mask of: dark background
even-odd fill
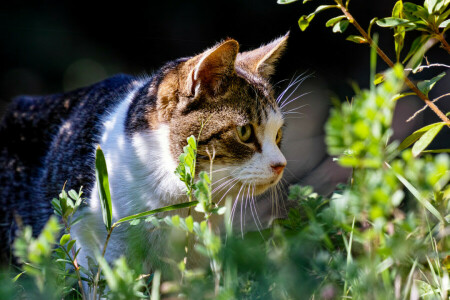
[[[289,161],[288,181],[312,184],[321,192],[328,193],[335,183],[345,179],[346,172],[336,167],[326,154],[323,139],[323,128],[330,106],[330,98],[349,99],[354,94],[349,82],[355,82],[364,89],[369,86],[369,47],[345,41],[347,35],[357,33],[351,26],[344,34],[336,34],[323,25],[329,18],[339,15],[338,10],[329,10],[319,14],[305,32],[300,31],[296,22],[301,15],[310,13],[318,4],[331,4],[332,1],[313,1],[303,5],[301,1],[288,5],[279,5],[273,0],[183,1],[149,1],[126,1],[101,3],[96,1],[4,1],[0,6],[0,117],[11,99],[16,95],[58,93],[96,82],[116,73],[129,73],[139,75],[150,74],[165,62],[178,58],[199,53],[223,39],[229,37],[236,39],[244,50],[254,48],[290,31],[290,37],[287,51],[280,61],[273,82],[291,78],[304,72],[314,75],[299,88],[299,93],[312,92],[297,101],[295,106],[306,104],[301,110],[302,118],[289,120],[285,136],[285,151]],[[420,100],[410,97],[399,102],[394,123],[395,138],[403,138],[415,128],[440,120],[428,109],[412,122],[405,123],[406,119],[422,106]],[[351,0],[350,10],[361,25],[365,28],[373,17],[389,17],[395,1]],[[380,33],[380,45],[390,57],[394,58],[392,33],[389,29],[373,28]],[[430,62],[450,63],[448,54],[436,46],[428,55]],[[436,148],[450,147],[449,132],[446,128],[432,146]],[[431,99],[445,92],[450,80],[445,77],[430,95]],[[420,73],[415,79],[428,78],[444,70],[442,68]],[[450,99],[444,98],[437,104],[445,111],[450,111]],[[417,34],[411,32],[406,40],[408,45]],[[379,60],[378,69],[383,70],[387,66]],[[279,84],[279,92],[287,85],[285,81]]]

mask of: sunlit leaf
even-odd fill
[[[380,19],[376,21],[376,24],[381,27],[393,27],[401,25],[409,24],[413,25],[412,24],[409,20],[405,19],[396,18],[392,17],[388,17],[386,18]]]
[[[413,92],[409,92],[411,93],[399,93],[393,96],[392,101],[396,101],[407,96],[415,95],[415,93]]]
[[[343,19],[347,17],[344,15],[340,15],[342,16],[335,17],[331,19],[326,22],[326,27],[332,27],[337,23]]]
[[[298,24],[301,30],[303,31],[307,30],[306,29],[309,25],[313,18],[314,18],[315,14],[311,14],[309,15],[305,15],[301,16],[299,20],[298,19]]]
[[[403,140],[398,149],[401,151],[405,149],[411,145],[427,132],[429,130],[437,126],[440,126],[445,123],[441,122],[438,122],[440,123],[435,123],[431,124],[419,129],[414,132],[409,136]]]
[[[289,4],[297,1],[299,0],[277,0],[277,3],[280,4]]]
[[[412,149],[412,152],[414,156],[418,156],[433,140],[435,137],[440,131],[444,125],[445,123],[443,122],[438,125],[433,127],[424,133],[414,145]]]
[[[60,239],[60,245],[63,246],[69,242],[71,237],[70,234],[64,234]]]
[[[347,37],[346,40],[354,42],[359,44],[368,43],[368,41],[361,36],[351,35]]]
[[[193,201],[189,202],[186,202],[173,205],[167,206],[152,210],[129,216],[121,219],[114,223],[118,224],[136,219],[146,217],[150,215],[158,213],[163,212],[171,211],[183,208],[194,206],[198,204],[198,201]]]
[[[347,20],[342,20],[338,22],[333,26],[333,32],[338,33],[343,33],[347,28],[349,24],[349,21]]]
[[[98,145],[96,152],[96,157],[95,161],[96,179],[98,191],[102,209],[103,221],[108,231],[111,229],[112,223],[112,208],[111,199],[106,161],[103,152]]]

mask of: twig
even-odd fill
[[[450,46],[446,40],[445,39],[442,33],[438,32],[439,33],[435,34],[436,38],[441,42],[443,48],[450,54]]]
[[[374,48],[379,56],[387,63],[389,67],[393,68],[394,64],[389,58],[378,46],[359,24],[357,22],[342,3],[342,0],[334,0],[337,4],[339,9],[343,12],[349,22],[353,24],[355,27],[369,44],[370,46]],[[404,79],[405,84],[420,98],[425,102],[427,106],[431,108],[438,116],[441,120],[447,124],[447,126],[450,126],[450,121],[447,117],[433,102],[429,100],[427,96],[420,91],[409,78],[405,76]],[[450,47],[442,36],[437,36],[443,39],[443,42],[440,38],[441,43],[448,45],[448,49],[445,49],[450,52]]]
[[[83,286],[80,273],[79,270],[80,269],[75,256],[76,254],[75,249],[73,246],[71,250],[73,257],[73,261],[69,254],[63,246],[62,247],[66,253],[66,254],[71,260],[73,266],[74,266],[78,281],[78,284],[81,292],[82,298],[84,300],[86,300],[85,296],[85,292]],[[63,219],[65,227],[66,227],[69,234],[70,234],[70,228],[68,225],[67,221],[64,219]],[[72,241],[72,238],[70,238],[70,241]]]
[[[426,69],[434,67],[442,67],[449,68],[450,70],[450,65],[448,65],[437,63],[432,63],[434,64],[429,64],[420,66],[417,68],[419,72],[423,70],[424,69]],[[407,71],[411,71],[414,69],[410,68],[406,68],[403,70]]]
[[[97,272],[95,279],[93,290],[93,300],[97,299],[97,288],[100,276],[101,268],[100,264],[99,264]],[[111,236],[112,232],[115,227],[116,224],[113,224],[108,232],[108,233],[103,249],[102,253],[102,257],[104,257],[109,240]]]
[[[413,115],[409,118],[408,118],[406,122],[409,122],[415,118],[416,116],[427,108],[427,105],[424,106],[424,107],[414,113],[414,115]],[[442,98],[448,96],[450,96],[450,93],[449,93],[442,95],[436,98],[432,101],[433,103],[436,102]]]

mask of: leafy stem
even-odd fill
[[[80,273],[80,268],[77,261],[75,248],[73,247],[71,248],[72,256],[73,257],[70,256],[68,252],[63,245],[61,247],[66,254],[69,259],[70,259],[76,273],[78,281],[78,284],[81,292],[82,298],[84,300],[86,299],[85,296],[86,295],[83,286]],[[64,224],[66,228],[69,235],[70,235],[70,227],[68,224],[67,220],[63,217]],[[70,238],[70,241],[72,241],[72,238]]]
[[[448,43],[445,39],[443,35],[444,34],[440,32],[435,35],[437,39],[441,42],[442,48],[444,48],[450,55],[450,44],[448,44]]]
[[[355,26],[355,27],[364,38],[371,47],[375,48],[377,53],[390,68],[394,68],[394,64],[389,58],[367,33],[359,24],[350,13],[347,8],[347,7],[343,5],[342,0],[334,0],[337,4],[337,6],[343,13],[349,22]],[[427,106],[431,108],[442,121],[446,123],[447,126],[450,126],[450,121],[446,115],[422,92],[419,89],[409,78],[405,76],[404,79],[405,84],[421,99],[425,102]],[[445,40],[442,35],[439,35],[441,43],[443,44],[445,49],[450,52],[450,46]]]

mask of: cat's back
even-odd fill
[[[75,169],[75,164],[79,163],[79,172],[74,170],[73,174],[61,173],[64,177],[62,184],[66,180],[74,182],[78,176],[80,182],[87,178],[83,174],[83,167],[88,164],[81,157],[92,146],[100,129],[101,118],[112,110],[137,82],[136,78],[126,75],[117,75],[93,85],[67,93],[45,96],[22,96],[15,98],[9,107],[0,123],[0,213],[2,217],[0,221],[0,240],[9,242],[12,229],[11,224],[16,216],[20,216],[25,224],[33,224],[37,222],[33,219],[52,212],[50,205],[51,198],[42,202],[43,190],[49,190],[41,185],[54,185],[54,191],[61,190],[62,186],[54,182],[43,182],[43,175],[48,173],[51,168],[65,160],[65,157],[54,157],[51,153],[59,153],[73,159],[67,160],[68,168]],[[76,159],[77,154],[81,159]]]

